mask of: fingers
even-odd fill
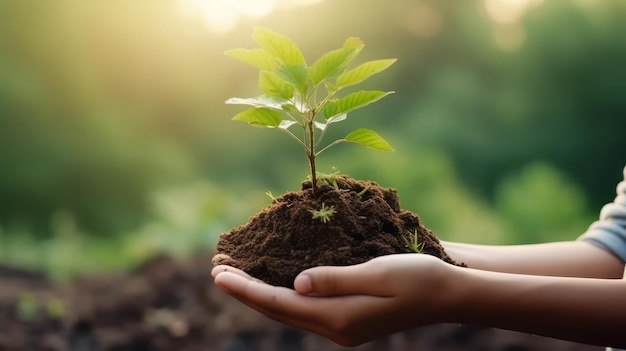
[[[295,290],[302,295],[313,296],[334,296],[357,295],[364,295],[384,297],[389,295],[384,288],[384,278],[376,267],[367,263],[351,266],[333,267],[329,266],[315,267],[304,271],[298,275],[294,281]]]
[[[386,310],[385,306],[389,305],[390,299],[364,295],[320,298],[316,297],[304,296],[291,289],[269,285],[257,280],[250,279],[232,271],[228,270],[218,272],[215,277],[215,283],[226,292],[248,306],[273,319],[283,323],[319,334],[344,345],[355,345],[355,341],[360,343],[373,336],[378,335],[377,330],[384,330],[379,327],[372,330],[364,321],[368,321],[371,314],[382,315]],[[367,331],[366,336],[362,335],[363,330]]]
[[[251,278],[241,275],[237,272],[231,271],[229,266],[229,270],[218,272],[215,276],[215,284],[223,290],[243,303],[273,319],[299,327],[306,329],[312,329],[305,324],[322,324],[319,315],[320,308],[326,309],[326,306],[319,306],[328,304],[328,301],[316,301],[312,298],[303,296],[290,289],[281,287],[272,286]]]
[[[387,296],[385,290],[375,266],[367,264],[367,262],[359,265],[334,267],[332,266],[325,266],[312,268],[304,271],[297,276],[294,282],[295,290],[302,295],[315,296],[332,296],[355,295],[359,294],[377,296]],[[211,274],[214,279],[222,273],[226,272],[235,274],[248,280],[262,282],[237,268],[225,265],[218,265],[212,269]]]
[[[262,306],[267,306],[267,310],[279,312],[288,311],[292,313],[299,314],[309,313],[311,309],[305,301],[306,297],[300,295],[291,289],[269,285],[258,280],[240,274],[230,270],[220,272],[215,276],[214,283],[234,297],[253,305]]]
[[[231,266],[223,265],[218,265],[213,268],[211,272],[212,277],[215,279],[218,274],[224,272],[228,272],[236,274],[240,276],[248,279],[260,281],[241,270],[237,268]]]

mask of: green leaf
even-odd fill
[[[301,96],[306,96],[308,85],[308,74],[307,69],[305,65],[284,65],[280,64],[277,68],[277,74],[283,79],[289,83],[293,84],[299,92]]]
[[[231,50],[224,52],[228,56],[234,58],[244,63],[248,64],[261,70],[270,71],[275,71],[276,67],[276,60],[272,54],[265,50],[260,48],[254,49],[249,49],[240,48]]]
[[[364,45],[364,44],[360,38],[356,37],[350,37],[343,43],[343,48],[349,49],[353,49],[354,50],[352,58],[353,58],[363,49]]]
[[[259,87],[263,92],[265,94],[272,97],[276,97],[288,100],[292,98],[294,94],[295,89],[293,85],[285,81],[285,80],[275,73],[266,71],[261,71],[259,79]]]
[[[263,95],[252,98],[240,98],[236,97],[226,100],[225,104],[232,104],[247,105],[256,107],[261,108],[261,107],[266,108],[277,110],[286,111],[295,111],[295,106],[291,102],[285,99]]]
[[[342,114],[330,118],[325,121],[325,123],[315,122],[315,127],[323,131],[331,124],[345,120],[347,118],[347,114]]]
[[[340,99],[330,101],[326,103],[322,110],[323,115],[327,120],[338,115],[345,114],[368,105],[381,99],[394,92],[372,91],[367,91],[364,90],[352,93]]]
[[[326,123],[316,122],[318,121],[313,121],[315,127],[320,130],[323,131],[326,129],[327,125]]]
[[[361,39],[352,37],[347,39],[344,45],[341,49],[334,50],[325,54],[316,61],[309,69],[309,74],[313,82],[314,86],[316,86],[325,79],[333,77],[345,71],[349,64],[364,46]]]
[[[346,141],[365,146],[378,150],[385,151],[394,151],[394,150],[385,139],[372,130],[364,128],[360,128],[351,132],[344,138]]]
[[[266,127],[279,127],[282,121],[282,117],[280,113],[274,110],[269,109],[265,108],[252,108],[244,111],[236,115],[236,116],[231,119],[241,121],[254,126],[263,128]]]
[[[286,120],[282,120],[278,127],[278,128],[283,129],[287,129],[296,124],[299,124],[296,122],[291,120],[285,119]]]
[[[385,59],[383,60],[379,60],[369,61],[360,65],[353,69],[340,75],[337,79],[336,88],[339,89],[354,85],[359,83],[365,80],[373,75],[382,71],[386,69],[394,63],[397,59]]]
[[[278,60],[278,63],[272,71],[276,72],[282,78],[295,86],[298,91],[302,96],[306,96],[308,84],[308,73],[306,63],[303,55],[295,43],[287,37],[266,28],[256,27],[253,33],[253,38],[260,47]]]
[[[290,38],[266,28],[256,27],[253,33],[253,38],[260,47],[276,57],[283,63],[288,66],[295,65],[306,65],[304,57],[297,45]]]
[[[338,49],[325,54],[316,61],[309,69],[309,75],[313,82],[314,86],[316,86],[325,79],[337,75],[345,70],[346,66],[345,62],[347,58],[352,50],[341,48],[343,49]]]

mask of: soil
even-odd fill
[[[162,255],[153,258],[128,274],[93,275],[62,285],[51,282],[42,273],[0,266],[0,351],[257,351],[405,351],[412,350],[457,351],[602,351],[602,348],[508,331],[464,325],[441,324],[405,331],[350,349],[338,346],[319,336],[277,323],[256,312],[224,293],[213,284],[210,276],[212,252],[205,252],[191,258],[183,259]]]
[[[396,190],[382,187],[375,182],[357,180],[341,174],[320,183],[315,193],[309,181],[305,181],[300,192],[289,192],[277,198],[266,208],[249,219],[247,223],[222,234],[218,242],[213,264],[224,264],[236,267],[269,284],[293,288],[293,282],[298,273],[312,267],[324,265],[338,266],[360,264],[378,256],[413,252],[406,243],[412,235],[417,234],[423,253],[432,255],[452,264],[465,266],[452,260],[446,253],[435,234],[423,225],[418,215],[400,208],[400,203]],[[327,222],[313,216],[311,212],[325,207],[336,210]]]
[[[407,252],[402,232],[417,232],[426,252],[453,263],[443,250],[435,236],[420,224],[418,216],[400,210],[397,196],[393,190],[379,188],[374,184],[341,179],[336,182],[341,191],[329,185],[322,186],[318,194],[313,195],[307,182],[300,193],[291,193],[279,198],[266,210],[254,217],[248,225],[235,229],[220,240],[220,256],[211,251],[183,259],[160,254],[126,274],[99,274],[81,278],[67,284],[54,284],[42,273],[0,265],[0,351],[300,351],[338,351],[347,350],[319,336],[275,322],[247,307],[215,287],[209,274],[216,257],[232,256],[225,263],[251,265],[244,267],[257,276],[280,273],[282,278],[276,281],[265,277],[269,282],[289,285],[294,274],[306,266],[321,264],[349,264],[361,262],[381,254]],[[350,349],[358,351],[409,350],[457,351],[600,351],[604,348],[502,330],[464,325],[441,324],[405,331]],[[337,210],[330,223],[324,224],[311,218],[310,209],[319,209],[322,203]],[[273,247],[282,256],[276,261],[262,252]],[[282,240],[293,246],[297,256],[289,250],[277,248]],[[319,245],[324,248],[318,259],[313,252]],[[347,261],[334,253],[344,253],[352,259]],[[303,258],[304,266],[294,261],[294,256]],[[266,232],[255,235],[255,231],[263,228]],[[280,270],[284,266],[293,267],[286,271]],[[355,195],[367,187],[363,195]],[[250,250],[247,257],[241,253]]]

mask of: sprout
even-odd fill
[[[329,222],[331,218],[336,212],[334,208],[334,206],[326,207],[327,206],[323,203],[322,203],[322,207],[318,210],[310,210],[313,216],[312,218],[314,219],[318,219],[318,218],[324,223],[325,223]]]
[[[403,237],[405,241],[407,247],[412,251],[416,253],[423,253],[423,251],[425,243],[423,242],[419,242],[419,238],[417,230],[416,229],[414,233],[408,232],[408,235]]]
[[[342,142],[349,142],[384,151],[393,151],[392,147],[382,137],[372,130],[364,128],[355,129],[344,137],[323,145],[321,143],[323,136],[331,124],[346,120],[349,113],[375,102],[392,93],[378,90],[360,90],[338,98],[338,93],[345,88],[359,84],[373,75],[386,69],[394,63],[397,59],[386,59],[369,61],[350,69],[349,65],[365,46],[360,39],[353,37],[347,39],[341,48],[326,53],[311,65],[307,65],[303,55],[295,43],[287,37],[265,28],[256,27],[253,33],[253,38],[260,48],[250,49],[239,48],[227,51],[227,55],[259,69],[259,87],[263,94],[253,98],[229,98],[226,103],[252,106],[232,118],[257,127],[276,129],[286,133],[305,149],[309,165],[313,191],[317,191],[316,157],[326,150]],[[291,128],[296,128],[300,130],[295,132]]]

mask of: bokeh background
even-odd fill
[[[356,178],[373,180],[398,190],[403,208],[415,211],[441,239],[478,243],[509,244],[576,239],[597,216],[602,204],[612,201],[626,161],[626,46],[625,33],[626,3],[618,0],[395,0],[391,1],[183,0],[35,1],[0,1],[0,263],[42,270],[61,280],[100,271],[123,271],[156,254],[188,255],[213,248],[219,234],[241,223],[268,204],[267,190],[277,194],[298,189],[309,171],[302,150],[284,134],[249,127],[229,120],[242,107],[225,105],[226,98],[259,96],[256,71],[222,54],[227,49],[256,46],[250,37],[254,26],[264,26],[293,38],[311,63],[323,53],[339,47],[348,36],[359,36],[367,45],[357,60],[398,58],[397,64],[368,81],[369,87],[397,92],[335,126],[337,136],[357,127],[374,128],[394,146],[396,153],[385,153],[343,144],[323,154],[319,161],[324,171],[334,166]]]

